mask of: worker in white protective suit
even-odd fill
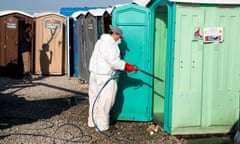
[[[136,72],[137,68],[133,65],[129,64],[126,62],[120,59],[120,51],[118,45],[121,39],[122,35],[122,30],[117,27],[113,27],[110,34],[103,34],[100,38],[96,43],[90,61],[89,68],[90,72],[89,85],[89,108],[88,127],[94,127],[92,116],[92,112],[93,104],[100,90],[104,85],[106,81],[110,79],[113,74],[118,70],[124,70],[128,72]],[[117,80],[111,80],[104,88],[100,94],[94,106],[94,121],[100,131],[105,131],[109,129],[110,125],[110,110],[114,104],[117,90]]]

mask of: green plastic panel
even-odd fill
[[[177,134],[212,133],[227,133],[231,128],[238,118],[239,110],[239,98],[240,94],[239,90],[240,80],[240,69],[238,63],[240,60],[240,43],[237,37],[238,37],[240,30],[238,26],[240,22],[240,13],[239,6],[227,6],[191,4],[178,4],[176,8],[176,25],[174,56],[173,92],[172,95],[172,113],[171,134]],[[223,42],[209,43],[205,43],[201,40],[196,40],[194,37],[194,33],[199,27],[203,33],[204,27],[223,27]]]
[[[134,64],[139,68],[148,72],[152,74],[152,62],[153,64],[152,55],[152,49],[149,43],[150,25],[150,14],[148,9],[144,7],[138,6],[133,4],[129,4],[121,7],[117,7],[113,12],[112,17],[113,18],[112,22],[113,26],[119,26],[123,31],[123,39],[120,48],[123,59],[129,63]],[[139,72],[135,73],[129,73],[123,72],[119,78],[119,82],[118,91],[116,99],[115,104],[111,112],[114,119],[120,120],[143,121],[152,121],[152,80],[150,77],[143,74]]]
[[[175,50],[174,65],[174,72],[173,95],[173,100],[172,105],[173,109],[172,116],[172,128],[180,126],[182,127],[189,126],[193,127],[200,126],[201,118],[201,103],[202,87],[201,89],[202,83],[202,55],[203,45],[202,41],[194,41],[194,35],[195,29],[199,27],[203,28],[204,10],[200,8],[181,8],[177,7],[176,16]]]

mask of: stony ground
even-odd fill
[[[66,76],[51,76],[47,77],[41,76],[34,76],[33,84],[23,84],[22,79],[13,79],[0,76],[0,144],[79,144],[184,144],[188,142],[184,139],[166,134],[160,127],[158,131],[151,136],[147,130],[151,122],[125,122],[119,121],[112,126],[110,130],[103,134],[99,133],[93,128],[87,127],[88,105],[87,84],[82,84],[78,78],[70,78]]]

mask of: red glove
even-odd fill
[[[137,67],[133,65],[126,63],[125,66],[125,71],[130,72],[134,72],[138,71]]]

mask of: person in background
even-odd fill
[[[93,104],[100,90],[104,85],[106,81],[110,79],[113,74],[118,70],[124,70],[128,72],[135,72],[139,70],[135,66],[124,61],[120,59],[120,51],[118,45],[120,43],[122,35],[122,30],[117,27],[113,27],[110,34],[105,34],[101,35],[100,39],[96,43],[92,55],[90,59],[89,68],[90,73],[89,84],[89,108],[88,127],[95,127],[92,118],[92,112]],[[94,111],[94,120],[100,131],[105,131],[109,129],[110,125],[110,110],[114,104],[117,90],[117,80],[111,80],[104,88],[95,104]]]
[[[32,79],[30,69],[30,56],[31,48],[32,32],[32,25],[30,24],[26,24],[25,27],[25,31],[23,33],[21,43],[21,48],[23,64],[23,69],[24,83],[31,83],[32,81]]]

